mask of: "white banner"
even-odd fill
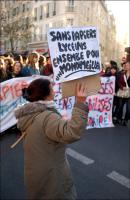
[[[94,128],[98,128],[113,127],[112,116],[113,99],[115,88],[115,77],[111,77],[101,77],[101,88],[97,95],[90,96],[86,98],[86,102],[87,102],[89,107],[88,122],[86,122],[87,129]],[[55,84],[54,89],[56,93],[55,99],[56,107],[63,116],[66,119],[70,119],[75,100],[75,97],[72,97],[66,98],[62,100],[61,90],[60,88],[60,84]]]
[[[21,97],[22,92],[21,91],[22,88],[27,87],[29,83],[35,79],[40,78],[46,78],[48,77],[40,76],[32,76],[30,77],[14,78],[9,80],[2,83],[1,84],[0,92],[1,90],[0,99],[1,103],[0,116],[0,125],[1,123],[0,129],[1,127],[0,132],[2,132],[6,130],[17,123],[16,119],[14,115],[14,109],[18,106],[23,104],[27,102]],[[87,98],[87,101],[89,105],[89,111],[90,109],[88,120],[88,127],[86,128],[92,128],[109,127],[113,126],[112,121],[112,109],[114,90],[115,86],[114,84],[115,80],[114,77],[101,77],[101,83],[102,87],[98,94]],[[70,119],[73,107],[75,101],[75,97],[71,97],[63,99],[62,98],[60,84],[56,83],[54,83],[55,99],[54,97],[55,105],[57,109],[65,119]],[[87,121],[86,124],[87,126]]]
[[[114,126],[112,120],[112,116],[113,98],[115,90],[115,77],[111,77],[113,76],[109,77],[101,77],[101,88],[97,95],[89,96],[87,99],[87,100],[89,107],[89,111],[90,111],[88,116],[88,124],[87,128],[99,128],[108,127],[112,127]]]
[[[15,78],[5,81],[0,84],[0,120],[0,132],[2,132],[6,130],[12,126],[16,124],[16,119],[14,115],[14,109],[19,105],[21,105],[25,103],[27,101],[21,97],[22,94],[21,89],[27,87],[29,83],[33,80],[37,79],[38,78],[42,76],[40,76],[34,75],[36,76],[25,77]]]
[[[84,77],[100,73],[101,69],[100,59],[99,44],[99,39],[98,32],[96,28],[97,27],[79,27],[81,28],[67,27],[69,28],[49,29],[48,34],[48,41],[51,58],[54,74],[54,79],[55,83],[59,83]]]
[[[73,97],[70,97],[62,99],[62,97],[61,88],[59,83],[55,83],[54,86],[55,97],[54,98],[56,109],[60,112],[64,119],[70,119],[71,117],[72,110],[74,105],[75,99],[74,95]]]

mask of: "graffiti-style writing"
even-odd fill
[[[88,99],[89,111],[93,111],[92,110],[100,112],[106,112],[107,110],[107,112],[111,110],[112,106],[112,97],[108,97],[100,99],[99,96],[94,96],[96,97],[90,98]]]
[[[100,127],[105,127],[109,124],[111,124],[112,127],[111,116],[111,114],[106,112],[106,113],[94,115],[90,115],[88,119],[88,126],[89,128]]]
[[[1,93],[0,96],[0,101],[4,100],[6,99],[8,94],[10,94],[12,98],[13,99],[17,97],[20,97],[22,93],[21,92],[22,88],[23,88],[27,87],[28,83],[27,82],[23,80],[24,81],[15,82],[17,83],[12,84],[6,83],[8,84],[2,85],[4,86],[0,88]]]
[[[112,81],[110,82],[104,82],[106,83],[102,82],[101,84],[101,88],[99,92],[99,94],[112,94],[110,95],[114,94],[113,86],[113,82]]]

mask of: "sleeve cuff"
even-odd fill
[[[89,103],[84,102],[86,103],[82,103],[78,102],[79,103],[75,103],[74,106],[75,107],[76,107],[88,112],[89,111],[88,104]]]

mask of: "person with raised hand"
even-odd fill
[[[76,199],[76,191],[71,173],[70,167],[67,159],[66,150],[66,144],[72,143],[80,139],[82,134],[85,129],[87,124],[88,112],[88,105],[84,102],[86,101],[87,91],[85,85],[81,84],[77,84],[76,89],[76,95],[75,102],[72,113],[72,116],[70,120],[64,120],[55,108],[53,99],[54,97],[54,93],[52,85],[49,79],[40,78],[35,80],[30,83],[29,87],[23,90],[23,97],[29,102],[19,108],[15,111],[15,115],[18,121],[17,126],[24,134],[24,170],[25,182],[27,190],[27,199],[42,199],[49,200],[51,199],[56,200],[61,199],[72,200]]]

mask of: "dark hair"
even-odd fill
[[[18,63],[20,64],[21,70],[23,66],[21,62],[19,61],[14,61],[14,63],[12,67],[13,67],[13,71],[14,70],[14,66]]]
[[[37,79],[31,82],[28,88],[26,88],[22,89],[23,97],[24,98],[29,101],[32,102],[40,100],[45,100],[46,97],[50,95],[50,87],[49,87],[51,82],[47,79],[46,79],[41,78]]]
[[[115,66],[114,64],[111,68],[111,69],[115,69],[117,72],[118,68],[116,65]]]
[[[111,67],[112,66],[117,66],[117,62],[113,61],[115,60],[110,60]]]
[[[40,55],[39,60],[39,67],[43,66],[43,61],[44,63],[46,59],[45,56]]]

